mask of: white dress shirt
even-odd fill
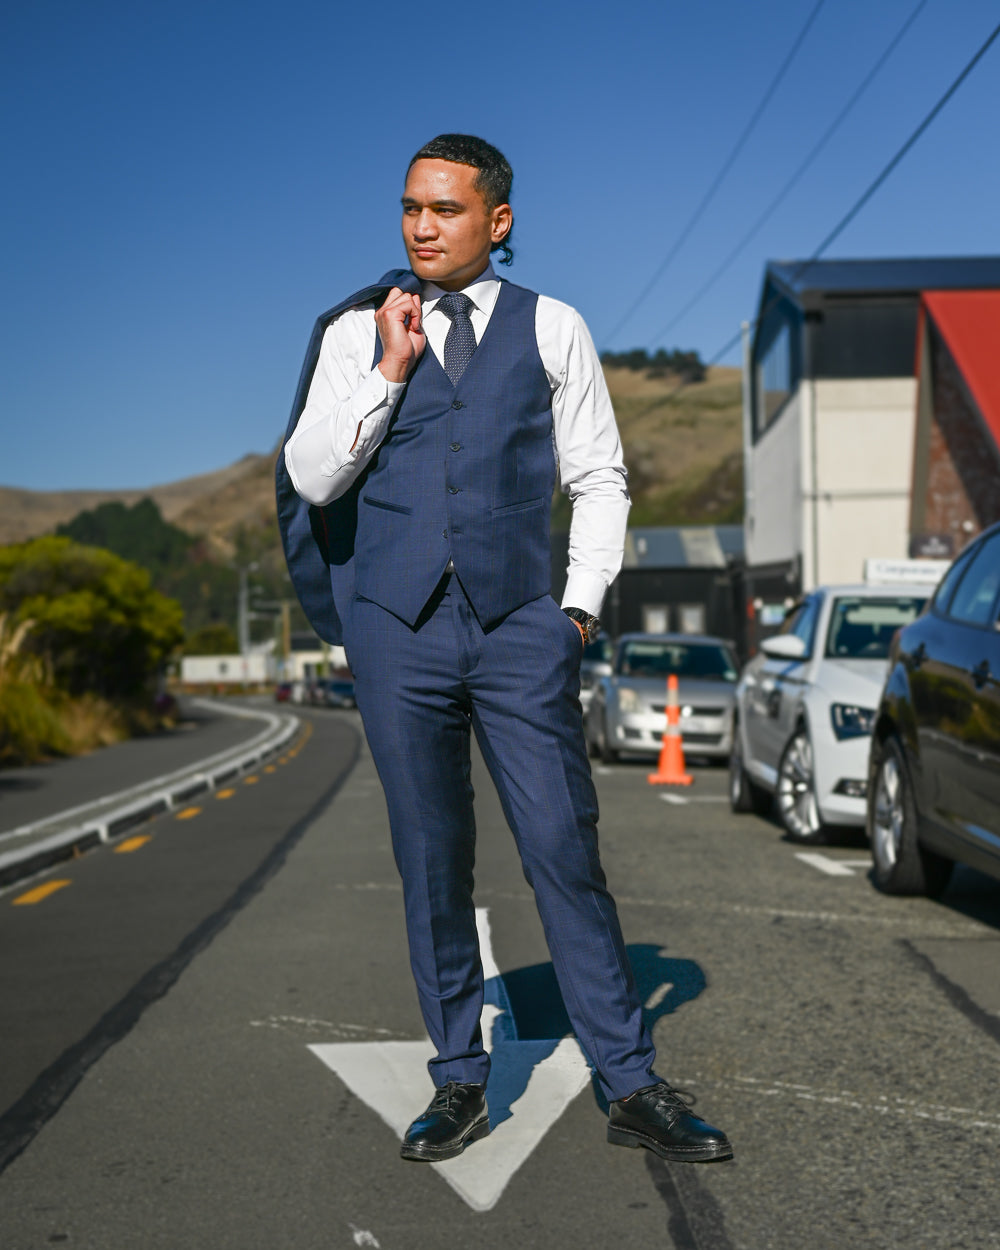
[[[602,369],[588,331],[580,315],[564,303],[539,295],[535,323],[538,351],[551,386],[554,441],[562,488],[573,502],[567,583],[562,602],[599,616],[607,588],[621,569],[629,502],[621,445]],[[377,368],[371,369],[377,334],[372,304],[343,312],[327,328],[303,412],[285,448],[286,466],[297,493],[309,503],[323,505],[345,493],[370,460],[386,434],[391,414],[406,384],[389,382]],[[442,363],[450,319],[436,305],[446,292],[432,283],[423,283],[421,297],[423,328],[429,348]],[[499,295],[499,282],[491,266],[463,291],[474,303],[469,316],[479,344]]]

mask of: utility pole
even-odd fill
[[[242,564],[239,568],[239,583],[237,608],[238,638],[239,651],[241,656],[246,657],[249,653],[250,640],[249,631],[249,607],[248,568]]]

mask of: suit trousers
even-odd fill
[[[521,607],[484,632],[455,574],[446,575],[414,628],[371,601],[356,596],[344,621],[346,648],[366,734],[387,800],[394,854],[402,880],[411,965],[426,1026],[437,1053],[429,1066],[436,1087],[451,1081],[485,1083],[490,1069],[480,1027],[484,990],[473,899],[475,840],[470,748],[473,730],[516,841],[526,879],[533,890],[564,1002],[578,1039],[595,1068],[605,1096],[613,1101],[653,1082],[654,1047],[643,1018],[616,911],[598,856],[597,803],[585,747],[579,701],[580,633],[548,594]]]

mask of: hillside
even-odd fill
[[[156,502],[164,518],[193,535],[206,537],[219,555],[231,555],[232,538],[240,526],[255,527],[273,518],[273,457],[250,453],[224,469],[140,490],[98,490],[34,491],[0,485],[0,544],[19,542],[54,530],[56,526],[102,503],[116,501],[131,505],[148,496]]]
[[[676,391],[675,377],[652,377],[624,368],[605,369],[623,440],[633,499],[632,523],[641,525],[717,523],[738,520],[742,514],[740,370],[736,368],[710,368],[705,380]],[[273,455],[249,454],[224,469],[141,490],[32,491],[0,486],[0,545],[21,541],[47,532],[101,503],[116,500],[131,505],[147,495],[156,501],[164,518],[192,535],[204,537],[209,553],[217,560],[232,559],[240,535],[258,534],[257,546],[268,547],[277,541],[273,491]],[[561,495],[555,505],[556,524],[568,521],[568,502]]]
[[[605,371],[620,430],[629,472],[633,506],[629,521],[635,525],[666,525],[738,522],[742,517],[742,421],[741,370],[734,367],[711,367],[704,381],[679,389],[676,377],[648,377],[644,373],[618,368]]]

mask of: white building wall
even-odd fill
[[[186,683],[253,684],[265,682],[273,678],[273,662],[270,655],[255,653],[246,656],[236,655],[210,656],[183,656],[181,662],[181,681]]]
[[[752,457],[751,473],[747,476],[752,494],[747,500],[745,532],[747,562],[751,567],[792,561],[800,554],[802,518],[800,481],[802,473],[802,386],[778,417],[749,452]]]
[[[810,453],[803,477],[804,513],[804,589],[823,583],[861,579],[866,557],[903,558],[907,556],[916,408],[916,378],[882,379],[817,380],[808,384],[816,417],[809,424],[809,434],[815,433],[815,457]]]

